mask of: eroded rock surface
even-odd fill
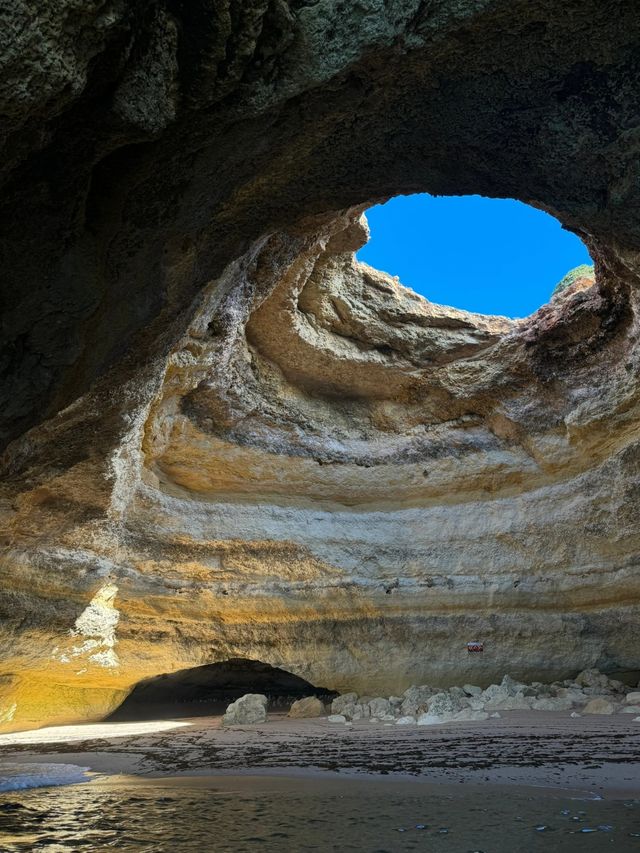
[[[295,701],[291,706],[288,716],[296,719],[309,718],[313,718],[321,716],[325,713],[325,707],[321,700],[313,696],[309,696]]]
[[[639,436],[638,261],[640,250],[637,119],[637,10],[628,2],[614,17],[593,2],[450,2],[270,3],[170,5],[80,4],[28,17],[19,5],[12,14],[2,86],[4,323],[2,528],[0,722],[5,729],[100,717],[114,709],[140,679],[234,658],[261,660],[331,689],[401,694],[410,683],[486,685],[507,670],[521,679],[550,680],[596,666],[606,671],[638,669]],[[367,233],[361,214],[368,204],[396,193],[417,191],[514,196],[551,211],[585,240],[595,260],[595,279],[582,278],[526,320],[486,317],[431,304],[386,275],[353,260]],[[482,638],[485,652],[469,655],[466,642]]]
[[[262,694],[246,694],[229,705],[223,717],[222,724],[225,726],[260,723],[265,721],[267,717],[266,709],[268,700],[266,696]]]

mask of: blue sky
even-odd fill
[[[371,231],[371,240],[357,254],[358,259],[400,278],[401,283],[433,301],[472,311],[516,317],[525,317],[547,302],[554,287],[570,269],[580,264],[593,263],[584,245],[577,236],[562,229],[558,221],[548,214],[511,199],[490,199],[478,196],[438,197],[422,194],[396,197],[385,204],[370,208],[366,213]]]

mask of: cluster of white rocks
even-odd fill
[[[500,716],[500,712],[522,710],[571,712],[572,717],[591,714],[606,715],[617,713],[635,714],[634,721],[640,722],[640,682],[637,688],[631,688],[619,681],[610,678],[596,669],[589,669],[578,674],[575,679],[547,684],[537,682],[527,685],[505,675],[500,684],[492,684],[485,689],[470,684],[444,689],[425,685],[409,687],[401,696],[379,697],[359,696],[355,693],[343,694],[332,700],[328,722],[348,724],[360,720],[399,725],[430,725],[453,721],[481,721]],[[246,694],[229,705],[223,719],[224,726],[266,722],[268,699],[264,694]],[[297,719],[324,716],[327,707],[316,696],[307,696],[293,703],[288,716]]]
[[[354,721],[368,719],[372,722],[401,725],[430,725],[453,721],[482,721],[492,717],[499,717],[501,711],[527,710],[540,711],[571,711],[571,717],[586,714],[608,715],[618,712],[640,715],[640,690],[627,687],[622,682],[611,679],[594,668],[581,672],[575,679],[545,684],[536,681],[529,685],[517,681],[506,674],[500,684],[493,684],[485,689],[469,684],[448,689],[434,688],[426,685],[409,687],[402,695],[385,698],[360,697],[355,693],[343,694],[333,700],[328,721],[332,723],[349,723]]]
[[[222,721],[223,727],[238,725],[260,723],[265,722],[267,718],[268,697],[263,694],[245,694],[228,706]],[[295,701],[291,706],[288,716],[292,718],[317,718],[326,714],[326,707],[320,699],[314,696],[308,696]]]

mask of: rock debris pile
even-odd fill
[[[345,723],[368,719],[373,722],[401,725],[430,725],[453,721],[467,722],[482,721],[506,711],[571,711],[572,715],[625,713],[637,715],[640,722],[640,690],[631,688],[593,668],[577,674],[576,678],[548,684],[537,682],[526,684],[505,675],[500,684],[491,684],[485,689],[470,684],[445,690],[425,685],[409,687],[401,696],[379,697],[373,698],[352,693],[342,694],[333,701],[328,719],[332,723]]]

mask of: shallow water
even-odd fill
[[[140,853],[276,851],[441,851],[445,853],[509,853],[614,851],[621,853],[640,849],[640,800],[587,800],[530,789],[431,785],[414,782],[268,777],[220,777],[194,780],[172,779],[144,781],[118,777],[79,785],[14,792],[0,795],[0,851],[122,851]]]
[[[65,785],[89,781],[91,777],[87,772],[90,768],[66,763],[14,763],[0,762],[0,794],[7,792],[25,789]]]

